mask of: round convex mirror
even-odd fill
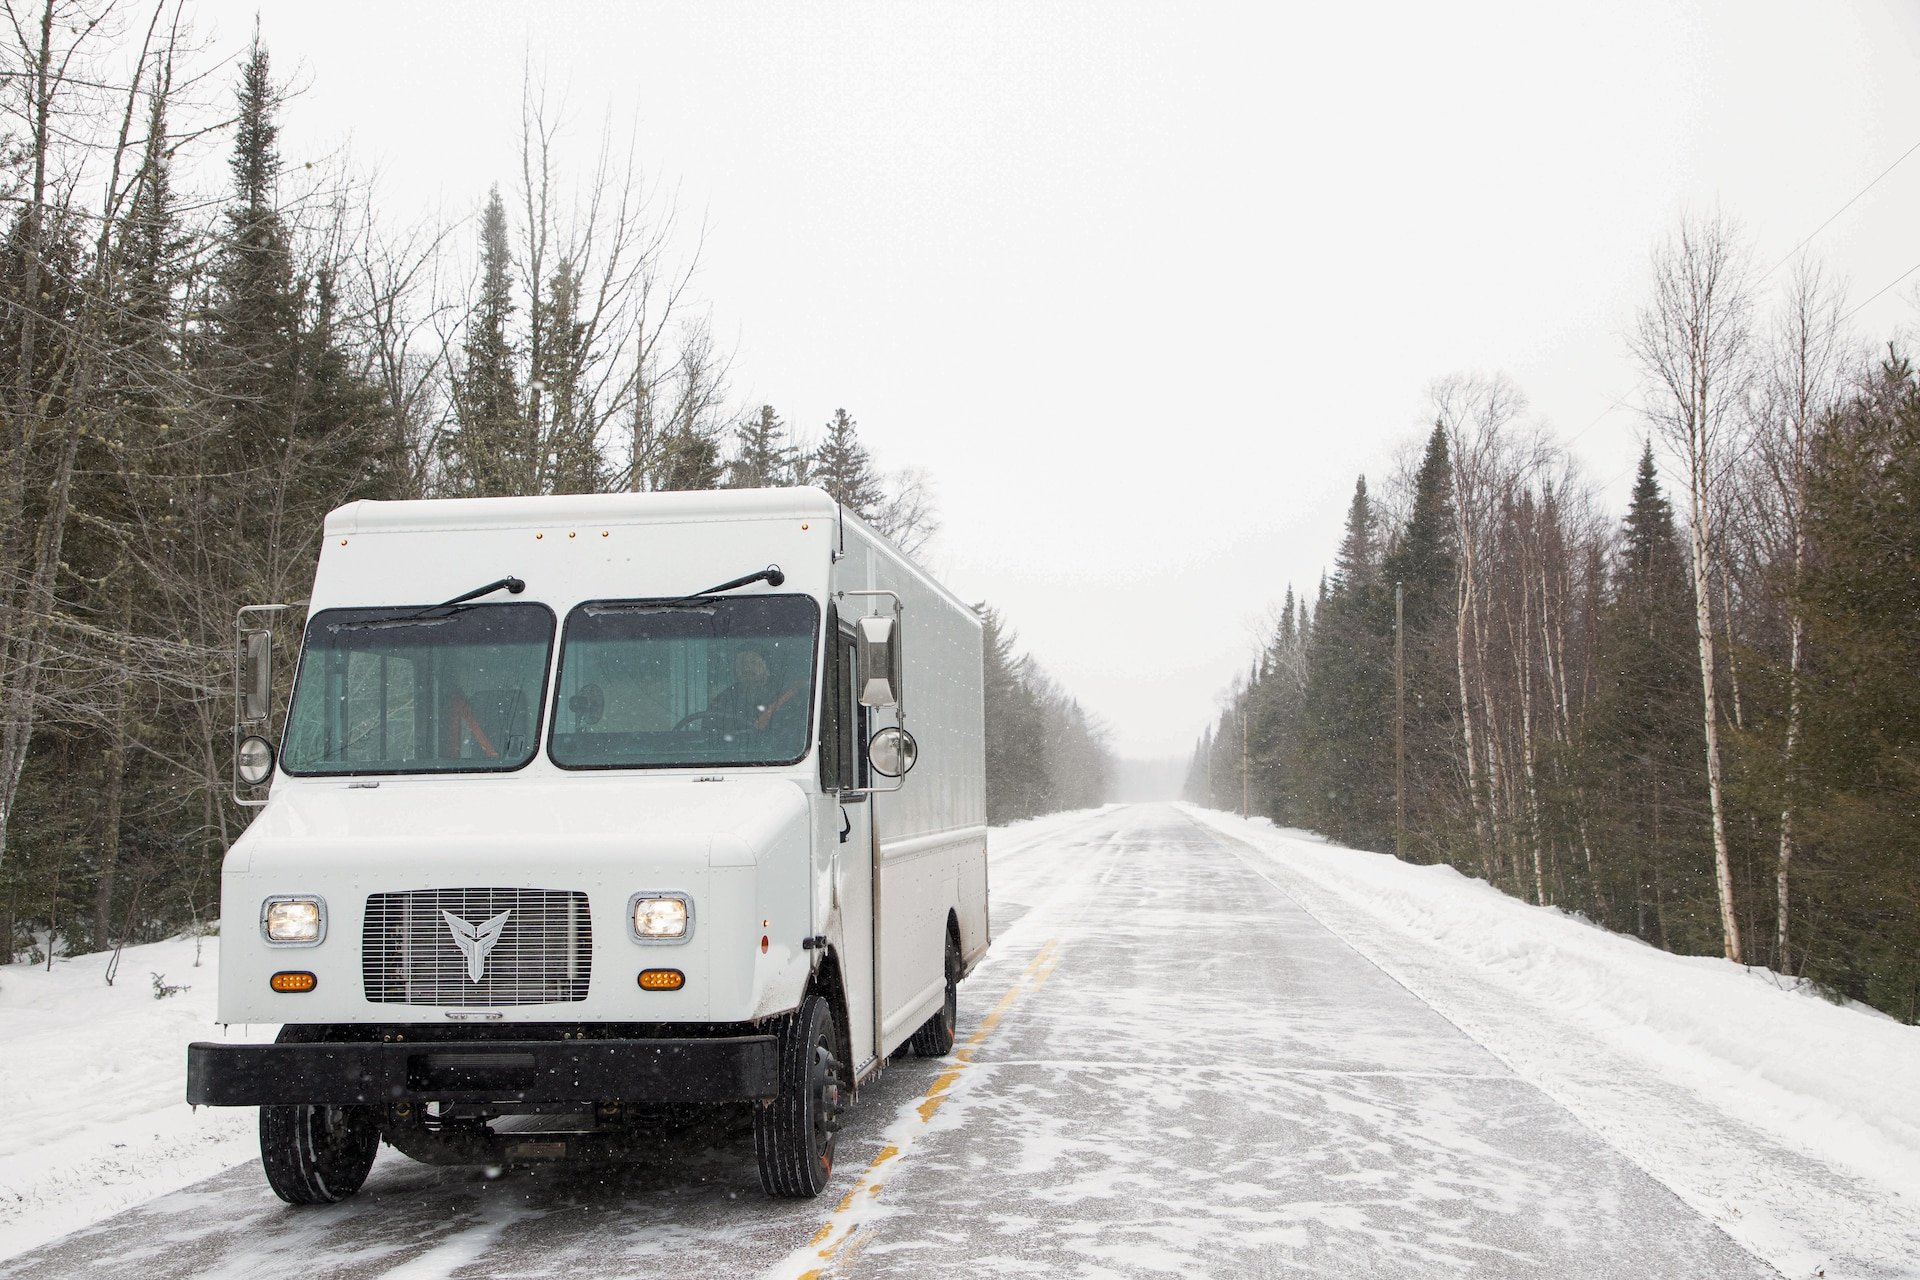
[[[917,741],[911,733],[902,727],[890,726],[877,731],[868,742],[869,760],[875,772],[890,778],[902,777],[914,767],[918,754]]]
[[[259,785],[267,781],[273,771],[275,759],[274,749],[266,739],[257,735],[249,735],[239,743],[237,751],[237,771],[242,781],[248,785]]]

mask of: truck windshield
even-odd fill
[[[785,764],[803,759],[809,748],[815,642],[820,607],[808,596],[764,595],[675,601],[601,601],[584,603],[569,614],[563,635],[549,755],[562,768],[635,768]]]
[[[541,604],[467,604],[435,616],[416,607],[333,609],[316,614],[308,625],[282,753],[282,768],[298,776],[500,771],[521,768],[532,758],[555,625],[552,611]]]

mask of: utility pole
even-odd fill
[[[1207,778],[1207,794],[1209,807],[1216,807],[1218,803],[1214,777],[1213,761],[1215,744],[1211,728],[1205,737],[1205,751]]]
[[[1247,711],[1246,699],[1242,698],[1240,710],[1240,717],[1242,736],[1241,770],[1242,774],[1242,819],[1249,817],[1248,748]]]
[[[1395,834],[1395,853],[1397,858],[1404,858],[1405,798],[1404,721],[1404,583],[1395,582],[1395,808],[1396,819]]]

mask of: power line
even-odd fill
[[[1815,239],[1822,232],[1910,157],[1920,150],[1920,140],[1916,142],[1864,186],[1757,279],[1755,283],[1762,283]],[[1608,406],[1564,442],[1569,447],[1617,409],[1626,408],[1625,397],[1611,398]],[[1843,323],[1920,269],[1920,262],[1916,264],[1847,313],[1842,319]]]
[[[1569,447],[1604,419],[1616,410],[1623,409],[1631,407],[1626,403],[1626,397],[1611,398],[1607,406],[1589,422],[1565,441],[1565,446]]]
[[[1841,322],[1843,324],[1864,308],[1892,289],[1920,269],[1920,262],[1918,262],[1890,282],[1843,316]]]
[[[1817,227],[1791,250],[1763,274],[1756,283],[1762,282],[1793,257],[1903,162],[1920,149],[1920,140],[1903,153],[1884,170]]]

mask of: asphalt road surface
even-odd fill
[[[771,1202],[758,1189],[749,1138],[721,1136],[668,1143],[647,1163],[612,1170],[554,1166],[498,1172],[420,1167],[387,1150],[354,1201],[315,1210],[282,1206],[250,1163],[1,1264],[0,1280],[99,1277],[455,1277],[1031,1275],[1760,1277],[1777,1275],[1329,931],[1245,859],[1242,847],[1167,806],[1134,806],[1002,841],[993,849],[994,953],[961,990],[961,1049],[947,1061],[901,1060],[861,1095],[844,1131],[833,1185],[815,1202]]]

